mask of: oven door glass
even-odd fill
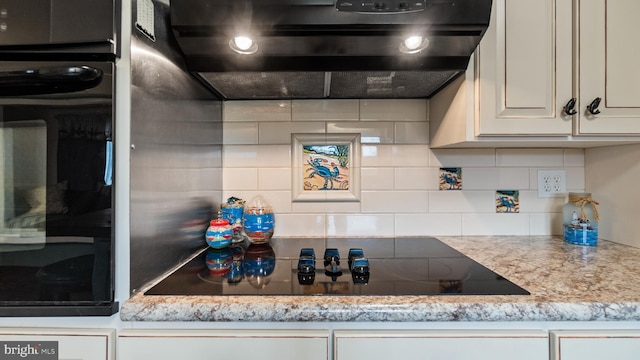
[[[44,307],[55,312],[56,306],[100,307],[113,305],[113,231],[113,64],[108,62],[92,63],[48,63],[0,62],[0,314],[5,314],[13,306],[38,308]]]

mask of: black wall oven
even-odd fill
[[[116,52],[114,15],[116,11],[113,0],[66,1],[52,0],[28,2],[10,0],[0,6],[0,316],[110,316],[119,309],[114,299],[114,172],[114,88]],[[80,12],[81,21],[69,21],[71,13]],[[91,21],[91,16],[103,19],[96,22]],[[27,28],[32,29],[29,36],[24,35]],[[64,17],[71,28],[59,19]]]

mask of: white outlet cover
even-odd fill
[[[566,195],[566,171],[562,169],[557,170],[538,170],[538,197],[562,197]]]

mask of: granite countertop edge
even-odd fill
[[[577,246],[564,243],[561,238],[545,236],[464,236],[460,237],[437,237],[441,240],[510,280],[530,291],[532,295],[509,295],[385,296],[148,296],[140,292],[124,302],[120,310],[120,318],[125,321],[280,322],[398,322],[495,321],[640,321],[640,270],[636,265],[640,255],[640,249],[605,241],[594,247]]]
[[[325,305],[303,300],[279,298],[273,302],[268,299],[259,298],[265,304],[261,306],[245,303],[228,304],[213,297],[199,303],[191,299],[159,296],[153,304],[143,301],[138,302],[134,300],[124,305],[120,313],[121,319],[125,321],[198,321],[221,322],[249,321],[256,322],[388,322],[491,321],[640,321],[640,302],[630,303],[496,303],[484,302],[439,304],[435,303],[415,304],[411,305],[403,304],[403,296],[396,296],[393,304],[376,303],[375,306],[359,303]]]

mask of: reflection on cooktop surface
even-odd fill
[[[147,291],[145,295],[445,295],[530,295],[527,291],[435,238],[429,237],[409,238],[332,238],[274,239],[268,244],[241,244],[222,249],[206,248],[177,270]]]

